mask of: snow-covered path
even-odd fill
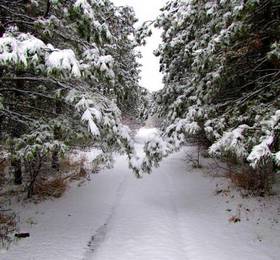
[[[157,259],[166,260],[170,259],[183,260],[188,259],[183,245],[178,223],[176,208],[172,195],[171,187],[165,172],[156,171],[153,175],[147,176],[142,180],[138,180],[131,176],[126,174],[126,180],[122,188],[121,196],[110,220],[107,224],[107,231],[103,242],[98,246],[96,251],[89,259],[106,260],[127,259]],[[179,161],[169,161],[169,165],[165,165],[165,170],[174,170],[175,164],[184,163]],[[117,166],[118,170],[122,172],[121,162]]]
[[[114,168],[93,176],[92,181],[81,187],[74,187],[61,199],[54,201],[48,201],[38,205],[28,205],[23,209],[17,209],[21,212],[22,230],[31,232],[31,238],[20,241],[7,252],[0,254],[0,260],[97,260],[249,260],[258,260],[279,259],[280,249],[280,228],[278,224],[270,219],[280,220],[279,198],[265,200],[265,211],[260,210],[261,199],[247,199],[243,200],[234,193],[216,196],[217,183],[223,183],[227,180],[205,176],[200,169],[194,170],[185,160],[186,149],[190,152],[192,148],[187,148],[163,161],[159,168],[149,175],[140,180],[135,178],[128,169],[125,157],[118,157]],[[143,128],[136,137],[137,142],[141,142],[148,136],[152,136],[155,131]],[[228,221],[229,217],[241,211],[241,222],[234,224]],[[35,224],[30,225],[30,217]]]

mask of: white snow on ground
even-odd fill
[[[141,128],[141,130],[137,132],[134,138],[137,143],[143,144],[148,141],[152,139],[157,136],[159,132],[158,129],[154,128]]]
[[[71,152],[68,158],[69,161],[73,163],[75,163],[83,161],[83,167],[87,170],[93,169],[92,168],[92,162],[96,157],[102,153],[100,150],[96,149],[90,149],[86,151],[75,150]]]
[[[227,191],[227,180],[223,178],[213,178],[206,174],[207,169],[193,169],[186,161],[186,152],[192,153],[193,148],[189,147],[171,156],[163,161],[159,168],[149,175],[140,180],[135,178],[128,169],[126,157],[118,157],[114,169],[106,170],[92,177],[92,181],[80,187],[72,187],[63,198],[57,200],[44,202],[38,205],[29,204],[22,208],[18,208],[21,218],[21,230],[30,232],[31,237],[19,241],[6,252],[0,254],[1,260],[109,260],[237,260],[258,260],[279,259],[280,249],[280,212],[279,197],[263,198],[249,198],[241,199],[236,191]],[[141,143],[152,135],[156,133],[155,129],[147,129],[143,128],[137,133],[136,140]],[[228,221],[231,216],[240,215],[241,221],[235,224]],[[217,189],[226,189],[218,195],[214,194]],[[32,219],[35,224],[31,225]]]

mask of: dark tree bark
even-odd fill
[[[2,37],[5,32],[5,29],[1,22],[0,23],[0,39]]]
[[[22,176],[21,161],[17,159],[12,159],[11,161],[11,165],[14,177],[14,184],[17,185],[21,185],[22,183]]]
[[[52,154],[52,168],[58,171],[59,171],[60,166],[59,159],[59,153],[58,149],[55,149]],[[57,114],[60,114],[62,111],[62,102],[60,100],[56,100],[55,107],[55,111],[53,111]],[[61,138],[61,131],[60,127],[55,127],[54,130],[54,136],[55,140],[60,140]]]
[[[60,166],[59,163],[59,157],[58,152],[56,149],[52,154],[52,168],[58,171],[59,171]]]
[[[47,0],[47,6],[46,11],[44,15],[44,18],[47,18],[49,14],[51,6],[50,0]]]
[[[30,162],[29,161],[29,166],[30,182],[28,188],[27,198],[31,198],[34,194],[34,186],[36,182],[38,176],[40,172],[42,165],[42,163],[43,157],[39,155],[38,154],[37,158]]]

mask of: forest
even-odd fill
[[[0,247],[12,252],[15,238],[20,241],[33,233],[21,231],[19,217],[25,209],[18,205],[20,201],[27,205],[62,199],[73,189],[73,183],[94,181],[108,171],[124,172],[134,189],[129,196],[133,197],[142,181],[144,190],[150,178],[154,178],[155,183],[160,182],[156,173],[162,169],[164,176],[173,172],[186,174],[185,166],[192,163],[190,172],[197,171],[201,174],[208,170],[210,161],[215,175],[223,175],[223,188],[216,188],[216,195],[228,196],[230,186],[234,192],[252,200],[249,205],[258,201],[268,205],[273,200],[271,207],[265,210],[279,232],[280,192],[279,185],[280,157],[280,0],[168,0],[153,21],[144,21],[140,27],[135,25],[139,22],[134,8],[126,5],[119,6],[111,0],[0,0]],[[139,83],[141,76],[141,52],[154,30],[161,30],[161,42],[153,54],[160,59],[158,69],[162,74],[164,87],[159,91],[151,92]],[[251,254],[251,258],[241,254],[239,259],[276,259],[280,246],[280,237],[273,234],[274,242],[266,241],[272,255]],[[138,260],[140,256],[120,255],[120,258],[107,255],[94,256],[73,259],[106,259]],[[186,157],[185,150],[191,148],[181,168],[167,166],[165,161]],[[242,207],[237,206],[237,213],[229,216],[231,222],[238,224],[242,219]],[[29,253],[20,259],[72,259],[68,257],[33,256]],[[231,256],[217,255],[207,258],[206,254],[188,259],[236,259]],[[112,219],[122,201],[116,186],[116,193],[111,196],[119,199],[112,208]],[[4,260],[16,260],[23,251],[19,251],[18,255],[4,256]],[[165,259],[156,255],[142,255],[143,259]],[[171,255],[166,259],[175,260],[186,259]],[[149,130],[147,120],[152,122],[153,128]],[[174,199],[177,195],[175,186],[172,190]],[[102,202],[103,192],[96,195]],[[116,170],[121,160],[123,169]],[[182,194],[188,193],[187,188],[182,188]],[[250,211],[245,208],[245,216]]]

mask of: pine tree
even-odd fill
[[[133,111],[136,116],[140,113],[142,90],[138,84],[139,74],[139,65],[136,60],[138,54],[135,50],[137,44],[133,37],[135,33],[134,24],[136,20],[134,12],[130,7],[117,7],[107,0],[55,0],[9,1],[3,0],[0,4],[0,20],[1,26],[0,49],[0,116],[1,120],[0,131],[3,138],[1,143],[8,140],[12,160],[15,162],[15,173],[24,164],[30,175],[31,184],[28,196],[32,195],[33,183],[40,171],[42,161],[52,157],[52,167],[59,168],[59,156],[73,145],[93,144],[102,151],[104,158],[111,158],[110,154],[115,151],[122,153],[133,154],[133,145],[127,128],[121,124],[121,113],[127,110]]]
[[[209,149],[210,155],[233,159],[241,164],[249,165],[257,171],[270,166],[272,161],[279,165],[280,92],[279,81],[279,49],[279,19],[280,15],[279,1],[275,0],[258,1],[254,0],[243,1],[239,0],[204,1],[192,0],[186,1],[174,0],[167,3],[156,22],[156,26],[162,29],[162,42],[155,54],[160,57],[160,69],[164,74],[164,89],[154,97],[157,104],[157,114],[163,119],[162,128],[163,132],[162,141],[164,149],[169,153],[181,146],[191,137],[203,137],[212,144]],[[157,150],[155,161],[158,161],[159,148],[153,145],[153,150]]]

